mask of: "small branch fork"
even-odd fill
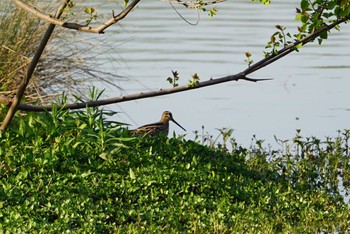
[[[51,24],[71,29],[80,31],[93,33],[97,33],[101,34],[104,33],[104,30],[126,17],[130,12],[140,1],[141,0],[135,0],[130,3],[126,8],[117,15],[114,15],[114,13],[112,13],[112,17],[108,20],[97,27],[92,27],[80,24],[75,23],[65,22],[59,19],[59,17],[52,17],[51,15],[44,13],[36,8],[31,6],[27,4],[21,0],[12,0],[16,5],[26,11],[31,13],[40,19],[41,19]],[[62,8],[60,14],[61,14],[64,8]]]

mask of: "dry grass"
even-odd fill
[[[30,103],[36,102],[43,103],[49,102],[53,97],[60,96],[63,91],[67,94],[76,95],[83,98],[87,96],[88,89],[86,81],[98,80],[101,82],[107,82],[111,78],[115,78],[115,75],[101,71],[92,59],[83,56],[82,49],[79,49],[78,45],[72,44],[63,46],[59,44],[68,34],[57,28],[49,45],[45,50],[28,86],[25,95],[25,102]],[[26,72],[28,66],[39,42],[47,27],[47,24],[41,22],[27,13],[16,8],[9,0],[5,0],[0,6],[0,95],[4,95],[10,99],[15,95],[17,88]],[[31,0],[33,3],[37,0]]]
[[[0,41],[0,88],[1,94],[9,97],[13,96],[19,83],[20,83],[30,62],[30,58],[35,49],[35,42],[39,41],[44,30],[39,21],[32,18],[28,18],[26,14],[21,10],[17,10],[14,6],[7,2],[2,4],[0,20],[0,30],[1,34]],[[36,99],[44,94],[40,89],[38,90],[35,77],[28,88],[27,98],[32,99],[32,98]]]

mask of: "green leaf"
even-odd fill
[[[301,16],[301,22],[305,24],[308,22],[309,18],[309,14],[305,13]]]
[[[90,15],[92,15],[95,11],[95,9],[93,8],[86,8],[85,7],[84,12]]]
[[[87,177],[92,174],[95,174],[89,170],[89,171],[82,173],[81,176],[83,178]]]
[[[124,7],[126,7],[129,1],[130,0],[124,0]]]
[[[84,123],[82,124],[77,128],[82,129],[84,129],[88,126],[86,125],[88,124]]]
[[[132,180],[135,180],[136,178],[135,174],[131,168],[129,168],[129,175]]]
[[[270,0],[260,0],[260,2],[267,6],[270,4]]]
[[[329,3],[328,1],[327,9],[330,10],[334,9],[337,4],[336,1],[330,1]]]
[[[302,14],[301,13],[297,13],[299,14],[296,14],[295,21],[301,21]]]
[[[303,11],[304,12],[308,10],[309,4],[308,0],[302,0],[300,4],[302,12]]]
[[[109,155],[105,152],[104,152],[100,154],[99,157],[105,160],[107,160],[107,155]]]
[[[323,31],[320,35],[320,38],[325,39],[329,38],[328,37],[328,32],[327,31]]]
[[[209,18],[211,18],[216,15],[218,10],[215,8],[214,8],[210,10],[208,14]]]

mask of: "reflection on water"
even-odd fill
[[[343,25],[340,32],[334,31],[321,47],[316,43],[308,45],[299,52],[291,55],[251,75],[256,78],[273,77],[272,81],[253,83],[243,81],[227,83],[198,90],[166,96],[129,102],[108,107],[128,114],[120,114],[120,120],[130,123],[132,128],[142,124],[158,120],[160,114],[166,110],[171,111],[180,124],[186,128],[190,139],[193,139],[193,130],[201,131],[202,124],[208,132],[216,136],[218,132],[214,129],[226,127],[235,129],[234,135],[242,145],[249,145],[253,134],[273,144],[273,135],[283,139],[289,139],[293,137],[296,129],[302,129],[302,135],[307,136],[313,135],[321,138],[336,135],[336,130],[349,128],[349,78],[350,32],[349,25]],[[88,35],[89,40],[96,40],[96,43],[107,43],[112,47],[97,57],[105,69],[128,78],[115,81],[125,90],[108,90],[107,95],[112,96],[156,89],[170,86],[165,79],[171,75],[171,70],[177,70],[180,74],[180,84],[187,84],[192,74],[197,72],[202,80],[238,73],[246,68],[244,52],[249,51],[253,54],[253,60],[257,61],[263,58],[262,52],[272,33],[276,31],[273,25],[280,24],[285,26],[292,34],[296,32],[295,12],[296,1],[277,0],[268,7],[248,1],[227,1],[217,6],[219,10],[218,15],[210,20],[203,13],[198,26],[192,26],[185,23],[167,3],[154,1],[145,1],[118,26],[113,27],[103,35]],[[180,13],[191,22],[196,22],[196,11],[183,9],[178,6]],[[184,133],[181,129],[171,126],[178,133]]]

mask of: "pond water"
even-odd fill
[[[188,139],[194,139],[194,131],[204,131],[217,137],[218,133],[217,128],[234,128],[233,135],[241,145],[249,146],[253,135],[267,143],[275,144],[274,135],[280,139],[292,139],[295,135],[296,129],[300,129],[303,136],[315,136],[323,139],[327,136],[337,136],[337,130],[350,129],[350,105],[349,101],[350,73],[350,25],[342,25],[341,31],[333,31],[329,38],[320,46],[316,43],[306,45],[299,53],[294,53],[249,76],[259,78],[273,77],[273,80],[255,83],[244,81],[232,82],[187,92],[111,105],[106,108],[121,112],[116,120],[129,123],[131,128],[144,124],[158,121],[163,111],[168,110],[172,112],[175,120],[188,130],[185,132],[174,124],[170,125],[170,132],[175,131],[179,134],[187,134]],[[240,72],[247,67],[244,54],[247,50],[252,53],[254,62],[262,59],[264,48],[270,37],[276,30],[274,25],[279,24],[286,26],[288,32],[295,33],[298,23],[294,22],[296,1],[275,0],[269,7],[247,1],[227,1],[217,5],[219,12],[213,19],[209,19],[206,13],[202,13],[198,25],[194,26],[187,24],[168,3],[157,1],[144,1],[117,26],[113,26],[103,35],[84,34],[84,38],[97,45],[94,49],[97,61],[103,69],[122,77],[111,81],[123,88],[123,91],[111,86],[105,87],[97,83],[93,84],[105,89],[104,98],[172,87],[165,79],[171,75],[171,70],[177,70],[180,75],[179,84],[187,84],[192,74],[197,73],[202,81],[215,77],[220,77]],[[192,23],[197,21],[197,12],[176,6],[181,15]],[[105,11],[111,12],[112,4],[104,7]]]

